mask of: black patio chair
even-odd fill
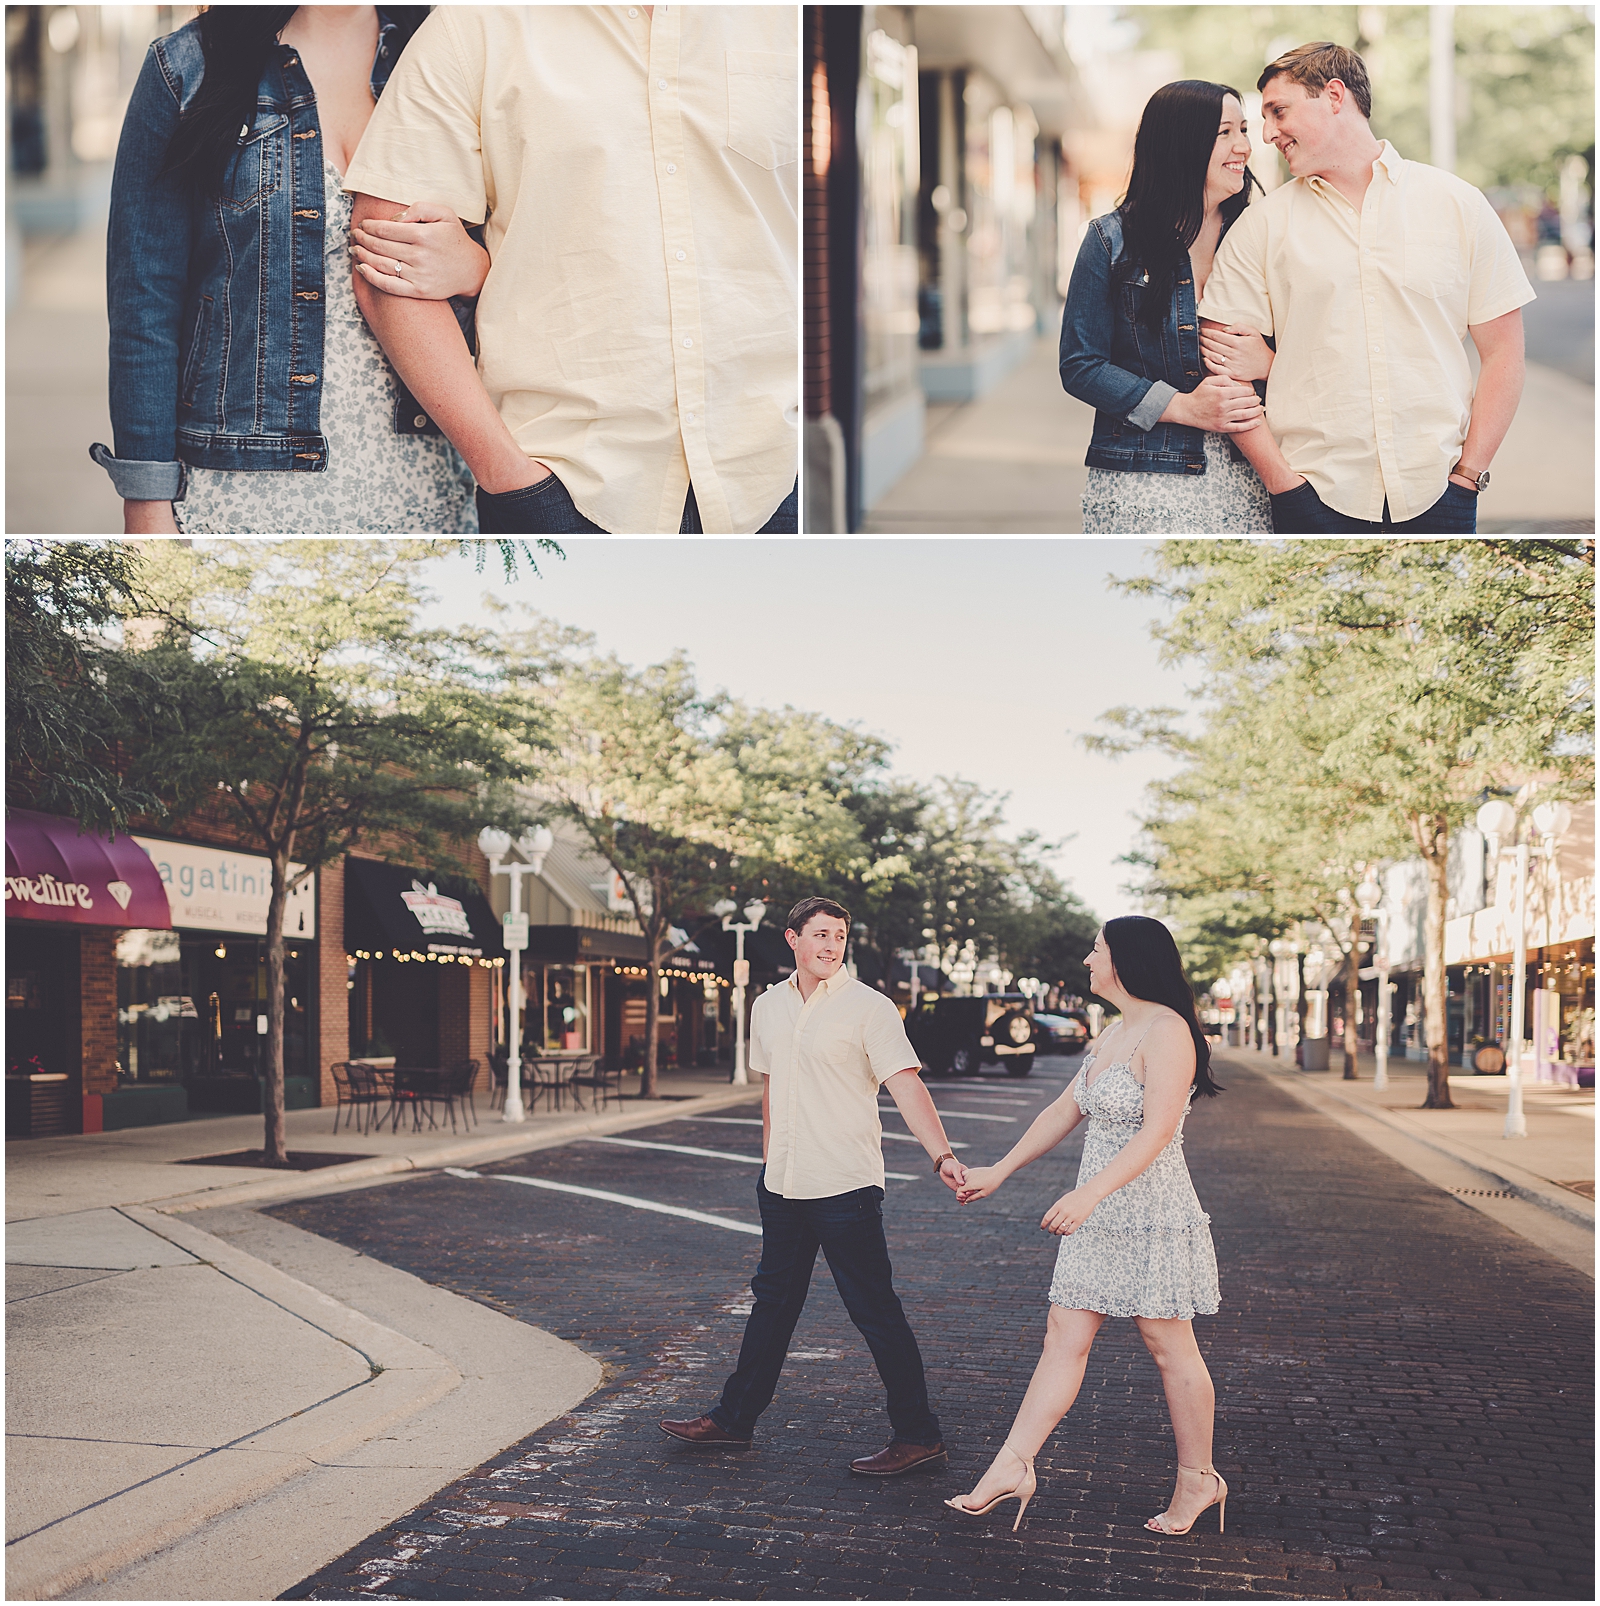
[[[604,1109],[612,1098],[621,1101],[620,1083],[623,1072],[620,1062],[609,1068],[601,1056],[589,1056],[579,1062],[570,1082],[574,1093],[574,1101],[581,1110],[582,1104],[578,1089],[591,1089],[590,1110]]]
[[[453,1133],[456,1129],[456,1106],[461,1105],[463,1122],[470,1118],[471,1124],[476,1126],[477,1120],[473,1098],[473,1086],[478,1074],[478,1061],[471,1058],[455,1062],[439,1075],[437,1097],[445,1103]]]
[[[367,1133],[375,1120],[381,1124],[383,1117],[378,1114],[377,1106],[388,1098],[388,1092],[381,1087],[372,1069],[359,1063],[335,1062],[330,1067],[336,1090],[336,1116],[334,1132],[338,1132],[342,1114],[348,1131],[355,1124],[357,1110],[364,1111],[361,1127],[363,1134]]]

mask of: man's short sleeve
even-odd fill
[[[888,1078],[900,1072],[920,1065],[920,1058],[910,1042],[898,1011],[886,996],[876,993],[869,1009],[864,1031],[864,1045],[871,1073],[876,1083],[881,1086]]]
[[[469,224],[483,224],[489,203],[481,147],[480,117],[484,78],[484,39],[481,25],[469,12],[458,20],[451,7],[435,7],[406,47],[382,93],[345,178],[344,188],[408,205],[426,200],[447,206]]]
[[[1504,226],[1485,196],[1478,191],[1473,219],[1475,230],[1471,246],[1471,263],[1467,317],[1468,325],[1484,324],[1536,299],[1536,295],[1523,270],[1514,246]]]
[[[747,1063],[749,1071],[770,1076],[771,1066],[762,1028],[767,1011],[763,1010],[764,993],[756,999],[751,1011],[747,1049]]]
[[[1224,324],[1249,327],[1268,337],[1276,333],[1267,282],[1266,263],[1267,230],[1263,206],[1247,206],[1221,242],[1197,312],[1200,318]]]

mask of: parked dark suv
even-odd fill
[[[927,998],[908,1018],[905,1026],[913,1046],[932,1075],[966,1075],[975,1073],[981,1065],[1000,1062],[1012,1076],[1026,1076],[1032,1069],[1039,1036],[1033,1018],[1032,1001],[1024,994],[989,994],[984,996]]]

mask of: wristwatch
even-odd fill
[[[1451,471],[1451,474],[1475,481],[1475,494],[1481,494],[1488,486],[1490,482],[1490,472],[1486,469],[1475,476],[1463,468],[1459,462]]]
[[[938,1157],[933,1164],[933,1172],[935,1176],[941,1175],[943,1165],[946,1160],[955,1159],[954,1153],[946,1152]]]

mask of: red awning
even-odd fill
[[[136,928],[171,929],[169,902],[159,874],[146,852],[128,835],[82,834],[73,820],[22,809],[8,809],[5,832],[5,915],[10,918]]]

